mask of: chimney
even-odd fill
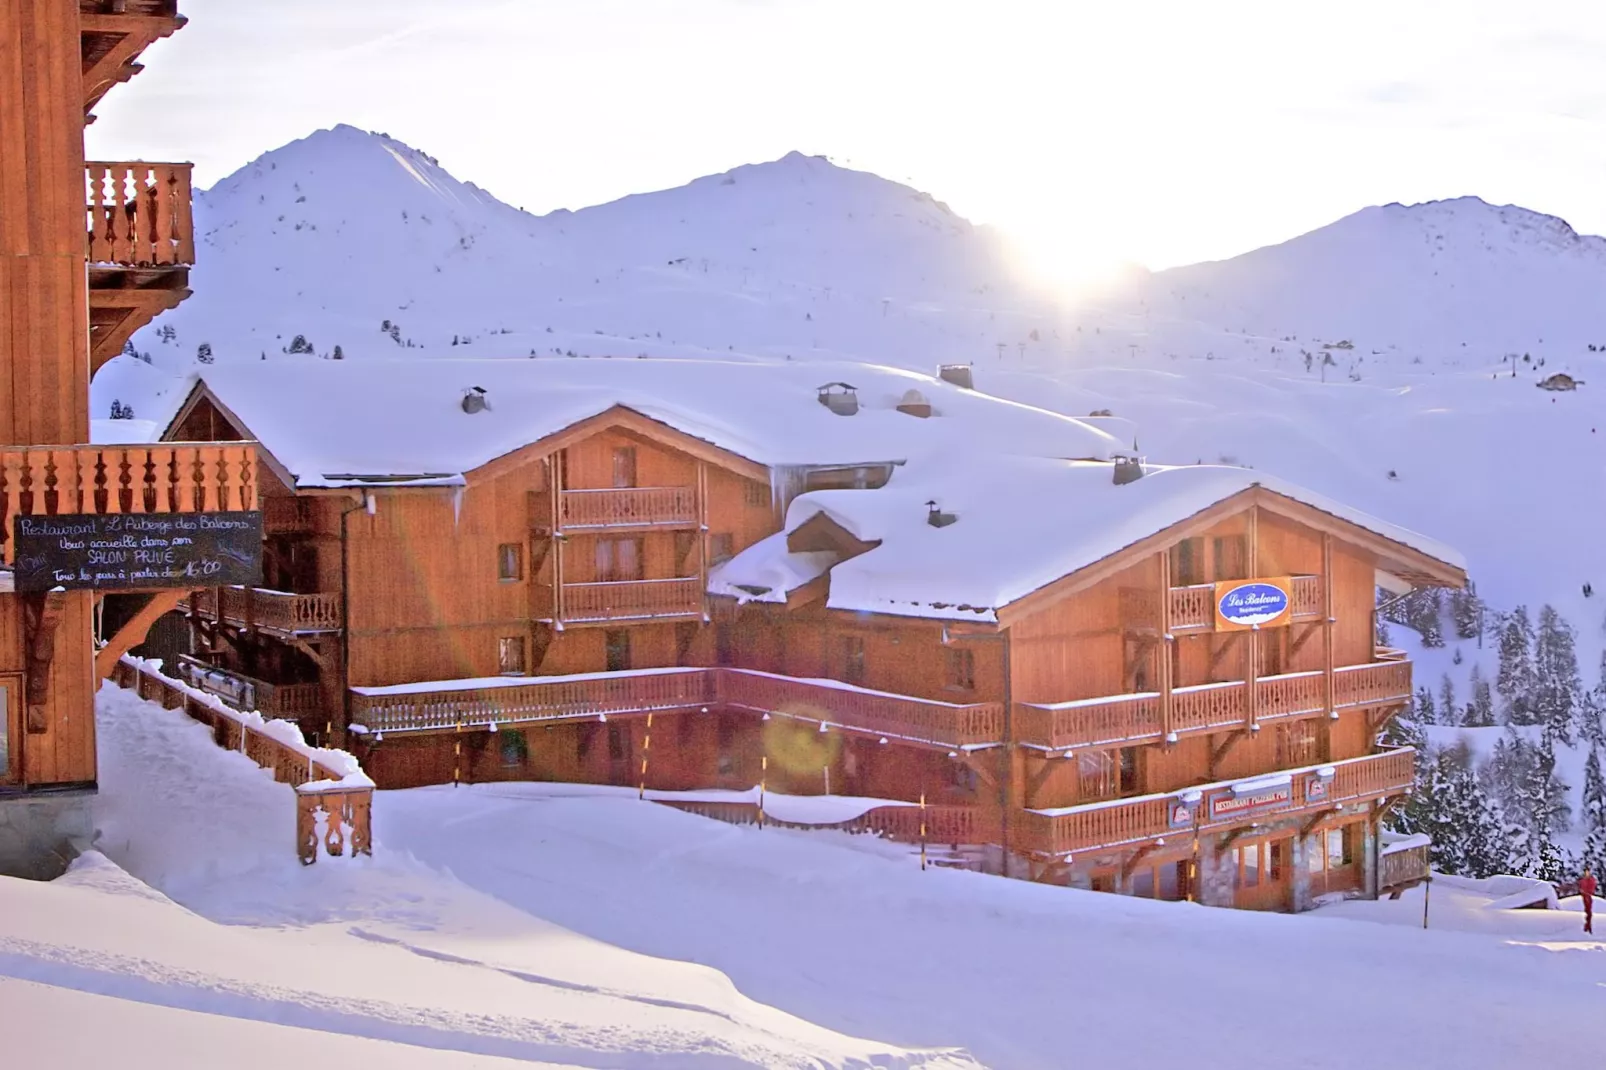
[[[967,389],[974,389],[973,378],[973,370],[971,364],[938,364],[937,373],[939,378],[954,385]]]
[[[1136,456],[1117,455],[1114,466],[1113,475],[1113,481],[1115,485],[1124,485],[1140,479],[1144,474],[1141,462]]]
[[[842,416],[850,416],[855,414],[859,408],[855,386],[843,382],[834,382],[825,384],[818,388],[817,400],[835,414]]]
[[[932,414],[932,408],[928,399],[917,390],[911,388],[905,392],[897,406],[897,411],[920,418],[929,418]]]
[[[928,507],[927,523],[932,527],[941,528],[955,523],[958,519],[957,514],[941,512],[935,499],[926,503]]]
[[[473,414],[489,409],[485,388],[475,386],[466,391],[461,400],[461,409],[468,414]]]

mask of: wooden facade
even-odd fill
[[[1377,750],[1381,727],[1412,695],[1410,664],[1374,643],[1375,573],[1382,568],[1421,584],[1460,584],[1460,569],[1257,486],[997,610],[994,624],[829,609],[829,573],[773,601],[742,604],[706,595],[710,567],[781,530],[785,494],[767,469],[619,407],[483,466],[452,485],[289,489],[290,479],[263,478],[276,592],[199,592],[187,602],[198,654],[224,690],[245,686],[321,697],[322,707],[301,712],[304,729],[350,745],[381,787],[508,779],[582,781],[660,791],[723,788],[852,795],[940,807],[943,827],[997,871],[1089,887],[1273,909],[1298,909],[1327,892],[1376,894],[1379,818],[1410,786],[1410,754]],[[1216,619],[1216,584],[1279,576],[1290,604],[1273,627],[1232,629]],[[203,384],[169,429],[175,437],[251,438]],[[251,601],[317,600],[340,632],[287,628],[231,610]],[[792,551],[833,550],[843,559],[872,550],[822,514],[787,535]],[[925,824],[875,811],[856,825],[896,836]],[[835,472],[789,476],[791,494],[840,483]],[[1286,778],[1245,803],[1239,794],[1269,774]],[[720,816],[745,819],[742,805],[719,805]]]
[[[24,846],[0,859],[0,871],[46,873],[70,856],[70,843],[87,834],[87,813],[67,801],[93,791],[97,773],[92,696],[112,663],[175,598],[172,592],[142,595],[128,625],[98,652],[91,635],[96,596],[86,590],[17,595],[10,580],[12,526],[18,516],[75,513],[187,512],[256,506],[254,448],[169,443],[157,448],[89,446],[89,383],[93,368],[116,353],[133,332],[187,295],[187,268],[194,258],[188,165],[85,161],[84,132],[94,106],[112,87],[137,73],[143,48],[182,26],[174,0],[30,0],[0,5],[0,807]],[[50,817],[18,830],[14,821],[46,810]]]

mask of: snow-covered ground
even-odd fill
[[[100,698],[102,852],[53,885],[0,884],[0,1026],[90,1012],[138,1037],[182,1035],[192,1050],[223,1043],[252,1045],[251,1058],[300,1052],[310,1035],[339,1034],[323,1052],[404,1067],[459,1067],[461,1052],[578,1066],[964,1066],[963,1047],[988,1067],[1030,1070],[1083,1064],[1351,1068],[1362,1050],[1369,1067],[1505,1067],[1535,1060],[1583,1065],[1597,1055],[1606,945],[1566,935],[1575,913],[1505,912],[1487,932],[1462,932],[1477,895],[1435,885],[1432,929],[1420,931],[1420,899],[1332,906],[1304,916],[1267,916],[1106,896],[919,866],[907,850],[865,837],[728,826],[616,793],[528,783],[379,793],[373,860],[325,859],[303,870],[292,853],[290,793],[175,712],[108,690]],[[107,1049],[88,1037],[72,1038],[89,1060]]]

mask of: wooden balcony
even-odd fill
[[[567,583],[562,585],[560,619],[563,624],[603,623],[640,620],[701,618],[704,612],[703,583],[698,577],[587,583]]]
[[[1174,587],[1170,589],[1170,634],[1183,635],[1215,630],[1214,583]],[[1151,589],[1125,588],[1120,591],[1120,610],[1123,627],[1131,631],[1154,632],[1160,628],[1159,598]],[[1307,622],[1321,619],[1323,591],[1321,576],[1303,575],[1292,577],[1292,621]]]
[[[1048,750],[1131,745],[1161,742],[1166,732],[1161,694],[1153,692],[1102,697],[1052,704],[1016,703],[1015,732],[1020,743]],[[1179,736],[1248,726],[1250,684],[1238,680],[1173,689],[1170,730]],[[1377,661],[1333,670],[1333,707],[1338,710],[1408,701],[1411,694],[1411,665],[1403,661]],[[1326,709],[1324,672],[1312,671],[1259,678],[1254,684],[1256,724],[1325,714]]]
[[[718,679],[718,702],[727,708],[777,715],[908,742],[958,749],[973,749],[1000,745],[1005,731],[1002,702],[957,704],[849,687],[835,681],[798,678],[729,668]]]
[[[212,666],[195,658],[181,655],[172,669],[173,675],[196,689],[215,695],[236,709],[257,712],[273,717],[296,719],[320,713],[320,688],[317,683],[275,684],[260,680],[245,674]]]
[[[188,269],[195,259],[189,163],[93,162],[86,164],[86,254],[88,259],[91,365],[92,372],[119,353],[134,332],[188,297]]]
[[[559,530],[571,532],[654,527],[677,528],[694,527],[699,523],[696,489],[692,487],[657,487],[651,488],[593,489],[565,490],[560,497]]]
[[[1217,831],[1271,817],[1282,817],[1402,794],[1413,784],[1414,752],[1407,748],[1347,760],[1191,788],[1184,791],[1052,810],[1026,811],[1018,815],[1014,838],[1019,850],[1044,857],[1062,857],[1076,853],[1150,844],[1169,836],[1190,836],[1195,826],[1204,831]],[[1212,818],[1209,800],[1232,791],[1235,785],[1270,785],[1279,781],[1286,785],[1285,797],[1254,809]],[[1333,776],[1319,796],[1310,790],[1317,774],[1331,768]],[[1179,826],[1176,820],[1178,806],[1188,806],[1190,819]]]
[[[840,730],[946,749],[998,746],[1003,736],[1003,708],[997,703],[959,705],[849,687],[832,681],[804,679],[732,668],[678,668],[510,680],[507,684],[473,681],[352,689],[352,721],[372,732],[422,731],[592,719],[602,716],[724,709],[794,718]]]
[[[204,511],[255,510],[258,504],[257,453],[252,443],[165,443],[149,446],[74,445],[13,447],[0,446],[0,561],[12,563],[10,536],[14,517],[81,513],[112,514],[192,513]]]
[[[235,626],[249,632],[258,631],[285,637],[337,633],[343,628],[341,598],[336,594],[298,594],[267,589],[233,586],[219,589],[201,589],[193,592],[178,606],[182,610],[192,612],[206,619]]]
[[[153,267],[193,265],[195,261],[194,231],[191,207],[191,163],[101,162],[86,163],[87,255],[90,264],[129,267]]]

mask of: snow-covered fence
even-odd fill
[[[659,798],[652,801],[696,815],[736,825],[757,825],[813,831],[840,831],[852,834],[871,834],[897,843],[910,844],[982,845],[998,842],[1001,831],[998,820],[986,821],[981,807],[953,805],[922,806],[907,803],[874,807],[853,818],[831,822],[809,822],[781,819],[763,810],[758,802]]]
[[[1378,892],[1391,892],[1391,898],[1397,898],[1406,888],[1430,879],[1430,862],[1431,840],[1427,835],[1414,835],[1383,844],[1379,849]]]
[[[295,723],[265,719],[259,713],[238,711],[224,704],[220,698],[162,672],[160,662],[124,655],[110,675],[113,682],[169,709],[183,709],[191,718],[210,727],[219,747],[240,752],[296,791],[296,847],[303,865],[317,861],[320,841],[329,855],[372,854],[371,805],[374,784],[349,752],[309,746]]]

